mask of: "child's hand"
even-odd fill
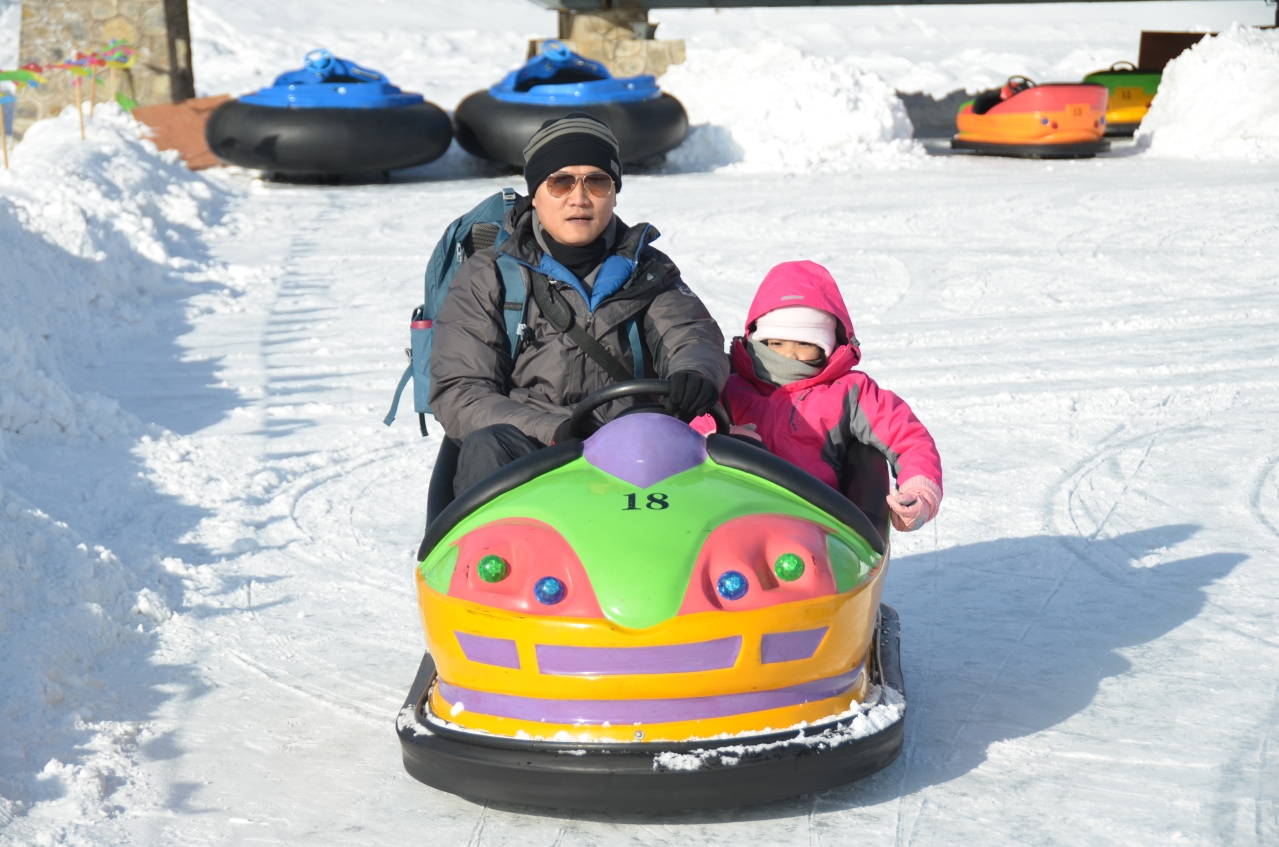
[[[897,493],[888,495],[886,499],[891,511],[891,521],[894,528],[900,531],[913,531],[923,526],[936,515],[942,496],[939,487],[931,480],[923,476],[916,476],[899,485]]]

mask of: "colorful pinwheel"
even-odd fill
[[[128,41],[117,39],[111,41],[107,49],[100,55],[108,68],[119,70],[129,69],[133,64],[136,58],[136,52]]]
[[[138,105],[134,99],[116,89],[117,71],[129,69],[134,64],[136,57],[136,52],[127,41],[117,39],[111,41],[106,50],[100,55],[109,71],[113,99],[126,111],[131,111]]]
[[[31,64],[23,68],[9,71],[0,70],[0,82],[10,82],[15,84],[19,90],[25,87],[36,87],[49,81],[40,74],[41,68],[37,65]]]

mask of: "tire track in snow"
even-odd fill
[[[1279,539],[1279,519],[1272,519],[1265,507],[1264,500],[1268,487],[1274,489],[1279,488],[1276,484],[1276,470],[1279,466],[1279,455],[1274,455],[1267,460],[1258,474],[1250,492],[1249,503],[1250,508],[1257,521],[1275,537]],[[1279,494],[1274,498],[1279,504]]]
[[[389,704],[378,709],[376,714],[384,714],[385,708],[396,709],[401,702],[402,694],[392,687],[349,673],[334,663],[297,644],[295,640],[272,629],[254,607],[252,597],[253,580],[246,585],[247,604],[246,611],[268,639],[283,651],[288,659],[300,661],[304,669],[324,671],[324,678],[344,681],[346,690],[360,689],[382,703]],[[251,657],[242,649],[229,651],[236,659],[276,685],[304,695],[308,693],[329,705],[359,712],[372,712],[371,707],[347,696],[336,693],[325,687],[307,683],[288,671],[263,660]],[[282,677],[292,677],[293,681],[285,681]]]
[[[1122,432],[1122,428],[1105,437],[1100,443],[1104,445],[1079,460],[1063,473],[1046,498],[1042,513],[1044,526],[1048,531],[1066,529],[1061,518],[1064,514],[1075,539],[1090,542],[1098,539],[1102,530],[1131,488],[1131,482],[1145,465],[1155,442],[1162,439],[1165,443],[1183,441],[1186,434],[1203,432],[1210,415],[1204,415],[1183,423],[1155,427],[1130,435],[1117,441],[1112,440]],[[1112,502],[1100,520],[1092,520],[1093,526],[1090,530],[1080,524],[1086,511],[1080,491],[1086,481],[1109,460],[1144,442],[1142,453],[1136,469],[1125,477],[1120,493]],[[1076,556],[1080,551],[1071,545],[1065,544]],[[1057,536],[1065,543],[1064,536]]]
[[[919,726],[920,717],[917,709],[912,719],[909,704],[913,698],[922,706],[930,702],[929,682],[933,673],[933,663],[936,653],[934,645],[935,626],[931,623],[938,620],[940,571],[938,567],[939,537],[939,519],[932,522],[933,532],[932,570],[930,582],[931,589],[929,623],[923,627],[925,633],[924,656],[924,670],[918,683],[919,694],[908,693],[907,723],[900,778],[898,782],[895,819],[895,846],[902,847],[911,843],[920,817],[924,811],[924,799],[920,798],[907,840],[903,843],[907,796],[905,788],[918,746]]]
[[[487,817],[489,810],[489,805],[486,801],[481,808],[480,815],[476,822],[468,839],[467,843],[467,847],[481,847],[483,839],[483,832],[487,821]]]
[[[1188,423],[1154,428],[1102,447],[1081,459],[1065,472],[1047,496],[1043,513],[1045,528],[1051,530],[1058,521],[1059,502],[1064,491],[1064,513],[1074,531],[1073,538],[1054,536],[1071,555],[1071,563],[1061,571],[1013,643],[1006,651],[1001,661],[953,735],[950,744],[952,753],[957,749],[965,731],[985,704],[1013,657],[1019,652],[1028,636],[1079,563],[1083,564],[1108,581],[1124,582],[1111,562],[1096,559],[1088,553],[1087,542],[1095,541],[1128,490],[1132,481],[1144,466],[1154,443],[1159,437],[1200,430],[1202,418]],[[1099,522],[1090,531],[1081,527],[1073,505],[1080,501],[1079,490],[1083,483],[1109,459],[1134,446],[1145,442],[1137,469],[1126,477],[1123,488]],[[1071,541],[1085,541],[1082,548]],[[1115,432],[1103,440],[1114,439]]]
[[[1089,543],[1096,540],[1133,486],[1134,480],[1147,464],[1155,441],[1172,442],[1173,446],[1193,441],[1189,436],[1206,432],[1210,414],[1181,424],[1154,428],[1105,446],[1081,460],[1064,475],[1055,494],[1046,505],[1046,522],[1054,523],[1064,500],[1064,512],[1079,539]],[[1279,686],[1278,682],[1273,689],[1264,734],[1259,745],[1244,744],[1245,750],[1234,756],[1225,771],[1237,775],[1236,784],[1227,778],[1220,792],[1222,797],[1236,794],[1249,766],[1246,760],[1255,757],[1256,769],[1252,803],[1252,835],[1258,845],[1272,844],[1279,808],[1271,790],[1268,794],[1269,775],[1272,770],[1270,748],[1275,726],[1279,723]],[[1082,505],[1081,489],[1086,481],[1111,459],[1132,448],[1142,449],[1136,468],[1124,476],[1121,490],[1090,533],[1081,524],[1086,510]],[[1272,456],[1263,465],[1251,486],[1249,505],[1257,520],[1273,535],[1279,536],[1264,510],[1262,503],[1267,484],[1273,481],[1279,456]],[[1121,582],[1123,577],[1108,563],[1091,554],[1089,546],[1069,543],[1068,539],[1060,538],[1077,563],[1082,562],[1100,575]],[[1259,643],[1271,648],[1279,646],[1262,631],[1251,632],[1232,623],[1229,612],[1206,598],[1205,606],[1216,606],[1226,617],[1215,622],[1218,632],[1235,635],[1245,642]],[[1238,827],[1238,820],[1219,808],[1214,808],[1222,836],[1233,843],[1226,833]]]
[[[372,484],[367,475],[403,446],[365,439],[329,447],[308,443],[306,430],[317,426],[307,404],[327,405],[332,397],[346,395],[363,374],[350,368],[351,356],[321,354],[329,346],[345,339],[343,319],[348,307],[336,287],[350,264],[359,261],[372,276],[379,269],[369,263],[399,257],[367,256],[367,243],[352,245],[334,239],[351,204],[369,201],[369,196],[287,189],[290,208],[310,206],[315,213],[295,230],[281,282],[260,344],[267,391],[262,403],[264,432],[270,445],[284,447],[266,455],[261,470],[284,478],[262,494],[260,511],[286,516],[295,536],[284,545],[284,566],[272,569],[294,585],[333,584],[358,592],[364,608],[378,608],[403,602],[403,581],[389,576],[385,568],[369,567],[369,544],[356,525],[355,510]],[[235,659],[278,686],[382,725],[397,709],[403,693],[356,668],[349,668],[298,643],[292,622],[259,613],[253,604],[250,580],[248,615],[267,638],[244,639]],[[274,644],[284,655],[284,662],[263,657],[253,644]],[[355,497],[347,490],[352,479],[365,480]],[[327,644],[326,631],[312,628],[308,634]],[[353,632],[327,630],[349,644]],[[318,459],[324,464],[299,470],[295,464]],[[368,638],[385,649],[385,640],[374,631]],[[314,600],[305,588],[299,596]],[[344,241],[357,241],[360,236],[353,234]],[[339,685],[311,682],[311,678]]]
[[[1275,727],[1279,722],[1279,683],[1276,683],[1272,697],[1266,731],[1259,749],[1259,764],[1256,791],[1254,795],[1255,808],[1254,815],[1254,836],[1259,847],[1274,843],[1272,836],[1279,835],[1279,803],[1273,791],[1267,792],[1267,775],[1270,768],[1270,747]],[[1268,808],[1273,818],[1268,822],[1263,814]]]
[[[321,517],[306,513],[303,501],[321,495],[330,484],[346,489],[350,477],[358,472],[367,471],[388,457],[399,454],[402,448],[398,445],[373,448],[350,458],[335,462],[310,472],[304,473],[295,478],[279,496],[287,501],[289,521],[312,543],[322,540],[327,544],[331,544],[333,539],[329,537],[334,528],[332,524],[326,524],[322,530],[316,526]],[[341,527],[350,535],[350,540],[358,549],[360,541],[355,524],[354,507],[359,497],[347,497],[347,519]],[[360,487],[359,494],[365,494],[373,483]],[[331,515],[333,510],[324,510],[324,503],[318,510]]]
[[[309,703],[320,703],[336,710],[350,717],[355,717],[373,726],[382,727],[387,724],[385,708],[373,709],[369,705],[342,695],[327,689],[297,680],[286,680],[282,678],[288,673],[274,668],[236,650],[228,650],[226,654],[243,667],[261,678],[284,690],[299,696]]]

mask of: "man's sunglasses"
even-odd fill
[[[590,194],[595,197],[600,198],[606,197],[613,191],[614,185],[612,178],[608,175],[603,173],[594,173],[583,176],[577,176],[561,173],[549,175],[545,180],[545,184],[550,195],[554,198],[562,198],[575,191],[579,181],[583,183]]]

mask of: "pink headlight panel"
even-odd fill
[[[488,524],[467,534],[458,543],[459,555],[448,592],[449,596],[520,613],[574,617],[604,617],[580,560],[569,544],[556,530],[541,522],[529,519],[514,518]],[[533,589],[538,580],[546,576],[557,577],[566,587],[565,599],[556,604],[546,606],[536,600]],[[489,555],[498,555],[508,563],[509,575],[501,581],[489,584],[480,578],[477,567],[481,559]]]
[[[698,558],[680,614],[725,610],[750,610],[791,602],[837,594],[826,546],[826,531],[808,521],[780,515],[751,515],[737,518],[720,526],[707,539]],[[715,586],[721,575],[730,569],[743,574],[749,582],[748,592],[738,600],[727,600],[719,596]],[[783,582],[774,575],[773,564],[785,553],[795,553],[805,561],[804,575],[792,582]]]

